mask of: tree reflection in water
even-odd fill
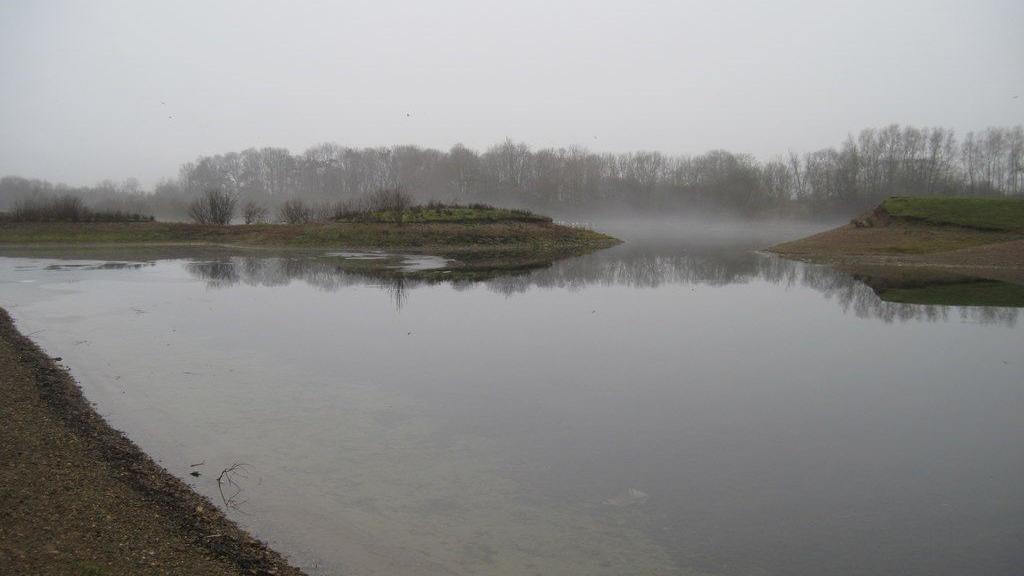
[[[351,286],[377,285],[390,296],[399,311],[407,301],[410,291],[425,285],[445,283],[461,289],[480,285],[509,297],[535,289],[557,289],[580,290],[589,286],[624,286],[647,289],[670,285],[692,285],[721,286],[759,282],[785,286],[802,285],[812,288],[838,304],[844,311],[861,318],[877,318],[889,323],[913,320],[946,321],[953,319],[989,324],[994,323],[1015,326],[1020,309],[1006,307],[919,305],[884,301],[867,285],[851,275],[826,266],[810,265],[750,251],[718,252],[713,250],[681,252],[649,246],[640,246],[629,249],[614,249],[581,257],[558,261],[530,270],[481,272],[477,269],[472,275],[460,274],[458,270],[442,275],[431,272],[404,273],[393,267],[353,267],[344,257],[297,255],[253,256],[226,256],[186,262],[186,270],[215,289],[241,284],[255,286],[282,286],[298,280],[321,290],[334,291]]]

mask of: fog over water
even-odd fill
[[[21,329],[67,363],[101,413],[175,473],[218,502],[215,476],[234,461],[246,463],[240,507],[230,514],[314,574],[862,574],[1015,574],[1023,561],[1024,459],[1022,332],[1018,308],[914,306],[882,302],[870,288],[845,274],[752,251],[811,230],[691,227],[601,224],[630,240],[618,247],[533,270],[471,282],[415,279],[353,271],[331,252],[123,251],[7,252],[0,260],[0,294]],[[193,480],[190,464],[203,461],[202,476]]]

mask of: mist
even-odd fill
[[[1024,0],[753,0],[285,1],[0,0],[0,573],[368,575],[819,576],[1020,576],[1024,563],[1024,171]]]
[[[147,190],[194,158],[269,146],[301,151],[324,141],[360,149],[404,144],[446,150],[459,143],[479,152],[508,138],[538,150],[582,146],[598,155],[650,150],[674,157],[722,149],[764,160],[793,151],[800,154],[836,145],[861,128],[895,123],[948,128],[960,134],[1019,123],[1024,114],[1024,42],[1019,33],[1024,5],[1007,0],[982,2],[865,2],[854,4],[785,1],[767,4],[730,2],[522,2],[498,4],[458,1],[424,4],[388,2],[359,3],[201,2],[148,5],[129,2],[4,2],[0,8],[0,173],[81,186],[133,178]]]
[[[457,145],[446,151],[409,145],[358,149],[325,142],[296,155],[286,149],[266,147],[201,157],[180,166],[177,178],[164,178],[151,190],[144,190],[136,179],[77,188],[45,181],[8,176],[0,179],[0,212],[48,212],[46,202],[78,203],[125,218],[195,219],[198,199],[212,194],[232,207],[223,216],[230,223],[236,202],[244,202],[248,213],[260,215],[259,221],[296,221],[289,213],[297,211],[319,221],[334,220],[384,190],[403,190],[410,202],[485,203],[544,211],[563,219],[682,215],[689,217],[828,220],[861,212],[894,195],[943,196],[1018,196],[1024,189],[1024,127],[991,128],[959,138],[952,130],[892,125],[881,129],[864,129],[838,146],[761,161],[751,155],[718,150],[692,156],[668,156],[659,152],[642,151],[619,154],[598,154],[584,147],[533,150],[528,144],[508,139],[481,152]]]

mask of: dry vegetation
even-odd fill
[[[98,221],[67,218],[13,218],[0,225],[0,244],[12,245],[59,244],[207,244],[256,246],[399,249],[451,257],[499,258],[512,255],[520,259],[528,254],[546,259],[559,254],[567,255],[609,246],[619,242],[614,238],[586,229],[556,224],[549,218],[524,210],[498,208],[483,204],[460,205],[431,202],[425,205],[414,205],[409,195],[399,188],[379,190],[356,201],[310,204],[296,198],[284,202],[277,211],[281,224],[267,224],[269,211],[258,203],[246,202],[241,213],[246,224],[233,224],[237,203],[235,195],[211,188],[188,207],[193,223]]]
[[[40,198],[28,198],[17,201],[9,213],[0,213],[0,223],[5,222],[146,222],[154,220],[152,216],[118,210],[97,211],[87,206],[82,198],[69,194],[64,194],[59,196]]]
[[[12,246],[19,245],[79,246],[94,245],[220,245],[270,247],[396,250],[437,255],[461,261],[490,262],[503,267],[515,262],[546,260],[583,253],[617,244],[618,239],[586,229],[556,224],[544,217],[526,213],[486,207],[436,206],[409,210],[403,213],[401,224],[395,221],[394,212],[367,212],[356,221],[336,221],[290,224],[217,225],[211,224],[148,222],[142,223],[99,223],[25,222],[0,224],[0,245]]]

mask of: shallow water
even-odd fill
[[[230,514],[312,573],[379,574],[1018,574],[1024,558],[1024,336],[1018,309],[926,306],[882,302],[870,289],[844,274],[751,252],[802,231],[687,233],[675,229],[654,237],[613,230],[632,242],[535,271],[477,282],[428,282],[347,272],[338,259],[363,255],[162,252],[77,254],[73,260],[27,255],[0,258],[0,304],[13,313],[19,328],[68,365],[100,412],[177,475],[221,503],[215,479],[222,469],[243,462]],[[412,268],[438,265],[430,259],[409,261]]]

